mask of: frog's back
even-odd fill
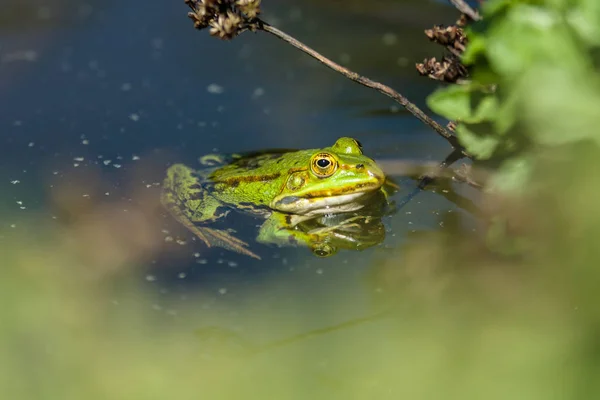
[[[241,204],[242,206],[246,203],[261,206],[267,206],[273,198],[279,194],[291,171],[307,167],[312,150],[297,151],[275,150],[273,151],[240,155],[231,163],[215,170],[208,176],[208,182],[214,186],[215,196],[220,198],[224,202]]]

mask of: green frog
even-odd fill
[[[347,226],[356,226],[359,216],[351,214],[383,194],[386,178],[379,166],[370,158],[363,154],[361,144],[353,138],[341,137],[331,147],[294,151],[282,150],[225,157],[211,155],[199,159],[206,168],[194,169],[181,164],[172,165],[167,171],[160,201],[170,213],[208,246],[217,246],[256,258],[261,258],[248,249],[248,244],[234,236],[231,230],[214,228],[210,225],[223,218],[233,210],[248,212],[266,219],[259,229],[257,241],[261,243],[282,245],[303,244],[312,248],[315,254],[324,256],[329,255],[332,246],[328,244],[333,234],[343,232]],[[322,222],[325,217],[342,213],[349,216],[334,225]],[[322,223],[306,224],[309,220],[318,221]]]

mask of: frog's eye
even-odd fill
[[[321,178],[325,178],[330,176],[334,173],[337,168],[337,162],[334,157],[327,153],[319,153],[313,157],[311,163],[311,167],[312,171],[317,177]]]

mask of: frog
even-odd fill
[[[357,215],[349,215],[357,212],[375,198],[387,197],[385,188],[386,175],[373,159],[363,154],[361,143],[352,137],[340,137],[330,147],[299,150],[276,150],[226,156],[208,155],[200,158],[201,168],[193,168],[179,162],[168,167],[162,186],[161,203],[175,219],[189,230],[208,247],[219,247],[259,259],[259,255],[250,250],[248,244],[235,236],[235,231],[228,229],[216,229],[214,224],[228,216],[233,210],[254,215],[264,220],[255,241],[263,244],[290,245],[307,245],[318,255],[327,255],[331,235],[355,223]],[[325,229],[315,229],[301,228],[309,221],[337,214],[348,214],[348,219],[342,219],[334,225],[320,223]]]

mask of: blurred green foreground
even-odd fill
[[[142,254],[151,247],[139,243],[137,256],[123,255],[123,250],[103,229],[104,217],[87,223],[84,236],[79,227],[57,230],[23,222],[38,233],[34,246],[28,237],[3,236],[0,276],[0,399],[9,399],[365,399],[600,399],[600,167],[600,85],[596,52],[600,36],[588,19],[600,16],[596,2],[538,1],[521,2],[489,1],[493,5],[504,4],[504,14],[495,14],[497,31],[483,31],[480,37],[490,39],[488,64],[503,91],[499,102],[516,128],[509,133],[527,138],[525,146],[507,156],[496,179],[500,184],[482,196],[483,209],[491,224],[477,232],[462,230],[459,216],[444,222],[453,229],[417,233],[405,247],[374,254],[373,264],[365,267],[363,293],[353,293],[343,284],[319,296],[320,309],[306,304],[311,294],[295,293],[285,307],[277,307],[278,298],[270,288],[278,287],[279,293],[293,292],[295,283],[266,278],[263,285],[243,295],[253,302],[227,303],[200,311],[195,306],[206,299],[201,291],[172,317],[151,308],[157,293],[145,291],[127,276],[134,275]],[[493,52],[514,63],[494,69]],[[510,23],[519,24],[519,41],[506,32]],[[561,23],[582,23],[580,31],[565,28]],[[489,135],[503,135],[491,127]]]

